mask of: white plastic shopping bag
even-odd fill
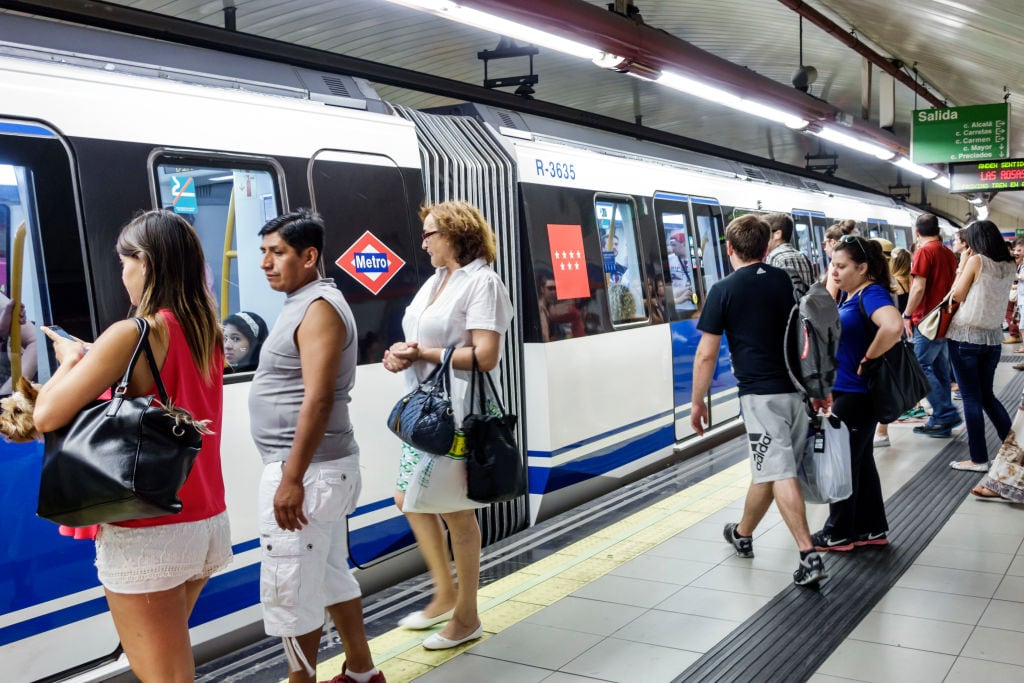
[[[828,416],[817,416],[811,420],[804,457],[798,468],[798,477],[805,502],[814,503],[834,503],[848,498],[852,493],[852,467],[849,429],[834,415]]]
[[[467,494],[467,479],[465,459],[463,456],[425,454],[421,456],[414,470],[404,498],[403,512],[434,513],[442,513],[479,508],[487,505],[470,500]]]

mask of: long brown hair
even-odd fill
[[[182,328],[194,362],[204,377],[210,379],[216,350],[223,349],[223,333],[217,317],[215,302],[206,283],[205,259],[199,237],[190,224],[177,214],[164,210],[151,210],[139,215],[123,227],[117,241],[116,249],[120,256],[143,259],[146,265],[143,289],[136,311],[136,315],[155,320],[160,309],[168,309],[174,314]]]
[[[456,251],[456,260],[461,266],[465,266],[477,258],[483,258],[489,265],[496,260],[495,236],[491,228],[479,210],[467,202],[458,200],[423,206],[419,213],[420,220],[425,220],[427,216],[432,216],[442,237],[447,238]]]

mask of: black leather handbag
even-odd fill
[[[450,453],[455,436],[455,424],[450,398],[450,366],[454,347],[447,347],[442,356],[442,361],[417,388],[399,400],[392,409],[387,421],[387,427],[404,442],[421,452],[442,455]]]
[[[72,528],[179,513],[183,506],[177,494],[188,476],[202,446],[202,435],[209,431],[182,409],[172,407],[148,342],[149,324],[144,320],[136,317],[140,338],[125,372],[110,401],[95,401],[86,406],[68,425],[46,434],[37,512],[38,516]],[[125,397],[125,392],[137,360],[144,350],[158,390],[158,396]]]
[[[473,358],[473,372],[470,391],[471,403],[476,393],[477,381],[480,376],[486,377],[487,386],[480,378],[478,412],[469,414],[463,422],[466,449],[467,495],[472,500],[483,503],[492,503],[510,500],[523,496],[527,493],[527,474],[523,456],[516,442],[515,435],[517,416],[504,411],[490,374],[479,370],[474,351]],[[499,410],[498,415],[488,414],[485,397],[488,385]]]
[[[864,362],[861,367],[861,373],[866,383],[874,414],[879,423],[886,424],[894,421],[917,404],[930,391],[930,384],[914,352],[913,344],[903,336],[896,343],[882,355]],[[862,300],[859,302],[862,319],[871,340],[877,332],[877,328],[867,315]]]

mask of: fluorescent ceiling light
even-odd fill
[[[913,173],[926,179],[935,179],[939,174],[937,170],[914,163],[905,157],[901,157],[892,163],[897,166]]]
[[[987,220],[989,215],[989,211],[988,207],[983,205],[976,208],[977,220]]]
[[[840,145],[875,157],[882,160],[889,161],[895,157],[896,153],[884,147],[860,139],[839,131],[825,125],[820,131],[814,131],[815,134],[824,139]]]
[[[670,72],[664,72],[656,81],[661,84],[688,94],[735,109],[742,112],[755,115],[787,126],[794,129],[802,129],[810,125],[808,121],[800,117],[761,103],[745,99],[721,89],[714,87],[693,79]]]
[[[388,0],[394,3],[429,12],[437,16],[455,21],[521,41],[531,43],[574,56],[592,60],[599,59],[603,53],[596,48],[484,12],[463,6],[449,0]]]
[[[944,175],[940,174],[937,177],[930,179],[935,183],[946,189],[950,189],[950,181],[948,177]]]

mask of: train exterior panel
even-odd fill
[[[361,352],[351,407],[364,476],[363,494],[350,521],[350,562],[365,585],[380,586],[398,578],[414,544],[408,526],[391,500],[400,446],[383,419],[404,389],[401,378],[385,371],[379,361],[387,345],[400,338],[404,308],[431,271],[420,247],[418,206],[457,196],[482,205],[499,238],[498,264],[517,310],[501,369],[507,403],[521,414],[521,443],[530,474],[529,496],[480,513],[486,539],[495,540],[700,449],[689,425],[697,319],[710,286],[730,272],[723,231],[730,218],[745,212],[785,211],[798,219],[798,246],[823,268],[820,246],[825,224],[835,218],[855,218],[868,228],[906,240],[916,212],[874,195],[773,172],[762,174],[724,160],[515,115],[523,128],[504,136],[483,107],[470,116],[334,107],[281,88],[257,92],[197,77],[197,83],[126,73],[122,63],[77,55],[73,65],[59,63],[67,53],[39,48],[34,60],[8,38],[0,41],[0,215],[4,295],[10,292],[13,258],[21,263],[24,307],[32,324],[60,324],[82,338],[90,339],[129,311],[112,247],[120,226],[140,210],[163,206],[183,214],[200,233],[222,318],[240,309],[255,312],[272,325],[282,301],[261,276],[256,231],[266,220],[298,206],[313,206],[326,218],[325,268],[354,307]],[[2,443],[9,544],[0,561],[0,658],[23,682],[80,674],[80,680],[98,680],[115,668],[118,643],[95,572],[92,543],[58,536],[54,525],[34,517],[42,445]],[[258,537],[254,504],[261,463],[250,440],[247,401],[250,373],[226,375],[223,460],[235,556],[231,566],[211,579],[191,619],[193,644],[211,648],[258,623]],[[710,398],[712,425],[726,430],[737,426],[738,402],[726,346],[720,357]],[[45,341],[36,328],[37,381],[45,381],[55,367]],[[11,254],[12,232],[23,223],[28,234],[24,255]],[[359,268],[358,254],[387,261],[386,274]]]

